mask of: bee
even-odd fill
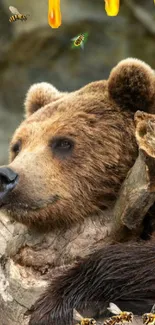
[[[117,316],[113,316],[110,318],[106,320],[105,320],[103,324],[105,325],[109,325],[122,324],[129,323],[133,321],[133,314],[132,312],[122,311],[113,303],[110,303],[109,307],[107,309],[114,314],[118,315]]]
[[[142,318],[143,324],[148,325],[155,325],[155,305],[153,305],[153,306],[150,313],[146,313],[142,315]]]
[[[10,5],[9,9],[13,15],[9,18],[9,22],[14,22],[18,20],[25,21],[27,20],[27,16],[30,16],[28,15],[24,15],[19,13],[19,12],[15,7],[11,6]]]
[[[77,325],[96,325],[96,320],[92,318],[85,318],[80,315],[74,308],[73,311],[73,319],[76,321],[78,321]]]
[[[81,47],[83,50],[84,48],[84,43],[86,43],[88,35],[88,33],[80,33],[82,34],[75,36],[77,37],[72,38],[71,41],[73,41],[72,48]]]

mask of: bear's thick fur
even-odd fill
[[[74,224],[81,223],[88,217],[98,218],[103,216],[103,223],[107,223],[106,211],[114,206],[120,187],[137,156],[137,146],[134,133],[134,124],[133,117],[135,111],[140,110],[151,113],[155,113],[155,78],[154,71],[146,64],[136,59],[127,59],[120,62],[112,71],[108,80],[93,82],[72,93],[64,93],[60,92],[50,84],[44,83],[33,85],[28,92],[25,102],[26,112],[26,118],[15,132],[10,147],[10,161],[9,168],[17,173],[19,177],[16,187],[6,195],[0,205],[13,218],[29,226],[53,227],[70,227]],[[56,280],[36,305],[30,323],[31,325],[70,324],[72,319],[70,309],[74,307],[78,308],[87,303],[90,296],[88,292],[92,293],[92,299],[98,297],[97,303],[109,302],[109,299],[118,298],[119,279],[124,282],[123,293],[125,289],[126,276],[122,279],[121,271],[116,271],[127,260],[128,262],[124,272],[130,272],[130,257],[132,259],[132,247],[129,254],[123,255],[124,245],[115,248],[104,248],[96,256],[91,256],[61,277],[61,282]],[[111,271],[114,277],[115,272],[111,264],[116,252],[117,257],[115,262],[117,285],[110,291],[109,282],[112,278],[107,276]],[[133,255],[139,254],[140,248],[134,246]],[[104,263],[104,255],[109,258],[109,264]],[[140,262],[135,271],[139,271]],[[151,252],[146,247],[146,253]],[[134,289],[134,280],[131,281]],[[103,293],[106,292],[106,299]]]
[[[25,103],[26,109],[26,118],[16,131],[13,137],[10,148],[10,163],[9,167],[18,173],[20,177],[17,186],[7,197],[5,201],[5,207],[14,218],[26,224],[47,224],[53,226],[81,221],[89,215],[102,214],[102,210],[112,205],[115,201],[119,188],[129,169],[133,164],[137,155],[137,148],[134,133],[133,111],[140,110],[152,112],[155,108],[154,79],[154,73],[149,66],[135,59],[127,59],[118,64],[111,73],[108,81],[102,81],[94,82],[73,93],[60,93],[51,85],[44,83],[32,86],[28,92]]]
[[[48,289],[38,301],[32,309],[33,313],[29,325],[69,325],[73,324],[73,307],[79,311],[89,311],[91,306],[96,307],[96,314],[90,315],[85,312],[85,317],[93,317],[98,318],[100,312],[105,316],[106,309],[111,301],[124,311],[131,311],[136,315],[142,316],[142,314],[150,312],[155,301],[155,263],[154,259],[155,253],[155,242],[148,241],[145,243],[134,243],[128,244],[124,243],[106,246],[82,260],[76,265],[62,275],[58,276],[56,280],[52,282]]]

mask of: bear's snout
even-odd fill
[[[0,170],[0,203],[1,207],[5,202],[5,198],[6,200],[7,198],[8,193],[14,189],[18,182],[18,174],[11,169],[7,167],[1,167]]]

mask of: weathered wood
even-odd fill
[[[144,112],[137,111],[135,115],[136,132],[135,133],[137,142],[139,149],[139,154],[137,159],[134,165],[129,172],[121,188],[118,199],[114,208],[114,219],[113,230],[116,239],[127,240],[129,236],[134,236],[140,234],[142,230],[142,224],[144,217],[149,209],[153,204],[155,200],[155,118],[153,115],[144,113]]]
[[[104,216],[92,219],[88,219],[83,224],[64,230],[65,229],[51,231],[46,233],[42,233],[34,229],[29,229],[25,226],[15,222],[11,223],[7,217],[2,214],[0,222],[0,325],[28,325],[28,317],[23,318],[24,313],[29,309],[45,288],[47,284],[47,279],[53,277],[66,268],[81,256],[84,256],[90,252],[91,245],[94,246],[97,240],[104,240],[111,228],[110,224],[106,226],[102,219],[104,219]]]

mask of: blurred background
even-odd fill
[[[128,57],[135,57],[143,60],[149,64],[155,69],[155,6],[153,0],[122,0],[121,3],[120,11],[117,17],[108,17],[104,9],[104,0],[61,0],[62,24],[58,29],[51,29],[47,22],[48,0],[0,0],[0,165],[7,163],[8,157],[8,147],[10,139],[14,131],[24,116],[24,108],[23,104],[26,92],[31,84],[42,81],[52,82],[59,90],[66,91],[71,91],[79,88],[91,81],[107,78],[111,69],[121,60]],[[89,36],[84,51],[79,48],[75,50],[71,50],[70,46],[71,42],[70,39],[82,32],[88,32]],[[10,24],[8,20],[11,15],[8,9],[10,5],[17,7],[20,13],[25,14],[31,14],[26,22],[18,21]]]

